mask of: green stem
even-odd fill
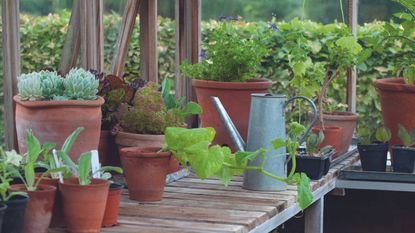
[[[272,178],[278,180],[278,181],[287,182],[287,179],[285,178],[280,177],[273,174],[263,169],[263,167],[251,166],[234,166],[230,164],[226,163],[224,163],[224,166],[226,166],[232,169],[245,170],[252,170],[260,172],[262,174]]]
[[[345,22],[344,11],[343,7],[342,0],[339,0],[340,5],[340,9],[343,22],[344,24]]]

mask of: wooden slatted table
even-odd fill
[[[270,231],[283,223],[301,211],[296,203],[297,195],[295,186],[288,186],[287,191],[275,192],[261,192],[242,189],[242,177],[235,177],[227,188],[220,181],[215,179],[201,180],[191,175],[166,185],[163,200],[158,202],[140,202],[129,200],[127,190],[123,190],[120,207],[119,225],[111,228],[103,228],[101,232],[133,233],[139,232],[152,233],[169,233],[190,232],[199,233],[218,232],[235,233],[256,232],[261,233]],[[358,158],[357,153],[330,169],[329,173],[319,181],[313,181],[311,185],[316,202],[306,210],[306,220],[307,232],[319,232],[321,228],[323,201],[324,195],[335,188],[335,181],[341,169],[356,162]]]

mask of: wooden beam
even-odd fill
[[[79,0],[74,0],[72,10],[71,16],[63,50],[59,70],[65,75],[71,68],[76,66],[77,61],[79,54],[81,41],[80,34],[80,9],[79,4],[80,6]]]
[[[158,69],[157,46],[157,0],[141,0],[139,12],[140,12],[140,65],[141,77],[149,81],[158,82]]]
[[[99,71],[103,71],[104,56],[103,43],[103,0],[84,0],[80,2],[80,27],[81,49],[81,63],[83,68],[90,69],[94,69]]]
[[[199,62],[201,33],[200,27],[201,17],[201,0],[176,0],[176,10],[175,14],[176,18],[176,87],[176,97],[186,96],[188,101],[194,99],[190,79],[186,77],[181,76],[179,66],[185,59],[190,63],[195,63]]]
[[[349,107],[349,111],[356,112],[356,102],[357,76],[355,67],[351,68],[349,68],[347,72],[347,103]],[[348,23],[351,30],[354,36],[358,35],[357,34],[358,20],[357,22],[358,12],[358,0],[349,0],[348,3]]]
[[[17,94],[17,77],[20,73],[20,45],[19,22],[19,0],[2,0],[2,14],[3,48],[3,62],[4,80],[3,84],[4,92],[4,108],[5,130],[5,146],[7,150],[17,149],[17,141],[15,127],[15,105],[13,101],[13,96]]]
[[[111,73],[116,75],[122,77],[126,59],[129,45],[136,20],[137,15],[139,10],[140,0],[128,0],[123,15],[121,28],[118,37],[115,47],[111,68]]]

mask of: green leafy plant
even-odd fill
[[[368,145],[368,144],[372,144],[374,142],[379,142],[384,143],[388,142],[391,138],[391,131],[387,128],[383,127],[379,127],[375,130],[372,129],[368,127],[363,127],[361,126],[357,128],[357,134],[359,138],[361,144]]]
[[[236,22],[232,21],[223,21],[218,23],[216,29],[209,36],[209,42],[206,46],[206,50],[203,50],[202,56],[203,60],[195,64],[189,64],[187,61],[181,64],[180,69],[184,76],[205,80],[229,82],[242,82],[251,79],[256,76],[256,73],[260,66],[261,62],[267,51],[265,45],[262,35],[264,35],[264,31],[258,31],[255,26],[241,21]]]
[[[160,92],[158,90],[157,84],[150,82],[145,86],[137,91],[133,101],[133,106],[129,107],[121,117],[121,126],[124,131],[133,133],[146,134],[163,134],[167,126],[168,127],[179,127],[184,125],[184,121],[187,116],[199,113],[201,112],[201,107],[197,104],[191,101],[182,108],[181,107],[180,99],[177,103],[171,98],[173,98],[166,89],[166,84],[164,91]],[[165,98],[168,101],[166,106]]]
[[[8,191],[10,187],[10,183],[13,179],[13,177],[17,177],[19,172],[15,167],[19,167],[23,158],[17,152],[13,150],[4,152],[0,146],[0,182],[1,180],[0,187],[0,193],[1,201],[4,202],[9,200],[16,195],[27,196],[27,192],[10,192]]]
[[[404,146],[406,147],[410,147],[414,145],[415,143],[415,129],[408,131],[405,127],[400,124],[398,126],[399,130],[398,131],[398,136],[401,140]]]
[[[67,167],[72,174],[77,176],[80,185],[88,185],[91,183],[91,179],[95,174],[99,173],[101,174],[106,172],[113,171],[119,173],[123,173],[123,170],[121,168],[112,166],[105,166],[96,171],[92,172],[91,165],[91,160],[92,156],[91,152],[86,152],[82,153],[77,164],[73,162],[67,153],[69,149],[67,148],[71,148],[76,139],[78,135],[84,128],[77,128],[68,138],[63,146],[61,150],[56,151],[57,154],[63,161],[64,166]]]
[[[165,145],[162,150],[172,152],[182,165],[190,164],[196,175],[202,179],[205,179],[211,176],[216,176],[226,185],[228,185],[233,175],[241,175],[244,170],[254,170],[259,172],[274,179],[288,183],[297,185],[298,201],[301,208],[304,209],[312,202],[312,196],[309,185],[310,180],[304,173],[295,173],[295,152],[298,147],[298,142],[297,140],[305,128],[293,123],[291,126],[291,136],[295,137],[285,140],[277,139],[273,142],[274,148],[278,148],[286,146],[293,163],[292,169],[287,178],[279,177],[274,175],[264,169],[265,161],[264,148],[254,152],[237,152],[233,154],[229,148],[216,145],[211,146],[215,133],[214,128],[203,128],[189,129],[173,127],[168,127],[165,132]],[[256,158],[259,155],[262,161],[260,166],[247,166],[247,162]]]
[[[390,141],[391,137],[391,132],[388,128],[382,127],[380,127],[376,129],[375,136],[376,141],[380,142],[385,143],[389,141]]]
[[[320,130],[318,134],[314,133],[312,133],[307,137],[306,142],[306,148],[308,153],[312,155],[317,155],[325,153],[331,150],[332,148],[333,147],[329,145],[322,147],[324,148],[319,149],[319,145],[324,141],[324,134],[322,130]]]

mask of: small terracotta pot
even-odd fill
[[[52,213],[54,205],[56,191],[56,187],[48,185],[39,185],[36,191],[27,191],[25,185],[21,184],[17,184],[11,186],[9,190],[14,192],[19,191],[27,192],[29,196],[29,201],[28,201],[24,219],[24,233],[46,233],[48,229],[51,222],[52,217]]]
[[[121,164],[117,147],[115,143],[115,138],[111,133],[109,130],[101,130],[100,138],[98,147],[99,157],[100,163],[104,166],[120,166]]]
[[[66,225],[64,220],[62,208],[61,197],[59,190],[59,179],[55,179],[48,177],[44,177],[40,182],[40,184],[45,185],[49,185],[55,187],[57,190],[55,197],[54,207],[53,209],[51,222],[50,227],[65,227]]]
[[[119,211],[119,207],[121,194],[123,186],[121,184],[113,183],[110,186],[106,205],[105,212],[102,224],[103,227],[109,227],[113,226],[117,224],[117,222]]]
[[[323,130],[324,135],[324,139],[323,142],[317,147],[320,149],[328,145],[330,145],[336,150],[336,154],[334,155],[333,155],[332,159],[334,159],[339,155],[338,150],[340,146],[342,134],[342,128],[334,126],[326,126]],[[312,128],[312,132],[316,134],[320,133],[321,128],[319,126],[315,126]]]
[[[90,185],[80,185],[77,178],[73,178],[68,180],[63,183],[59,183],[59,189],[61,194],[62,200],[63,211],[68,231],[72,233],[86,232],[91,233],[99,233],[104,215],[109,188],[109,182],[106,180],[96,179],[92,179]]]
[[[116,137],[115,141],[119,148],[120,149],[126,147],[163,147],[165,139],[165,135],[138,134],[123,132],[119,132]],[[172,173],[178,171],[179,167],[179,161],[173,156],[172,155],[170,161],[169,166],[168,173]]]
[[[161,200],[163,195],[166,177],[169,165],[171,154],[170,152],[157,152],[162,148],[158,147],[128,147],[120,149],[121,155],[121,159],[127,181],[129,194],[130,199],[141,201],[156,201]]]
[[[195,89],[197,101],[201,106],[203,110],[200,117],[201,123],[201,127],[213,127],[216,131],[216,136],[213,142],[214,144],[227,145],[234,149],[235,149],[231,139],[216,109],[211,101],[211,96],[217,96],[220,100],[242,137],[246,142],[249,121],[249,117],[251,101],[251,94],[256,93],[268,93],[268,89],[272,86],[272,81],[264,79],[262,80],[259,79],[246,82],[222,82],[202,80],[192,79],[192,85]]]
[[[32,129],[34,134],[42,144],[46,142],[53,142],[57,143],[57,148],[61,148],[67,137],[78,127],[83,127],[86,129],[80,133],[77,139],[76,144],[69,153],[69,155],[73,161],[77,161],[82,152],[98,149],[101,123],[101,106],[104,102],[104,98],[100,97],[96,100],[80,101],[82,100],[56,101],[23,101],[20,96],[14,96],[13,98],[16,103],[16,127],[19,151],[22,154],[26,152],[26,129]]]
[[[331,113],[325,113],[323,114],[323,118],[325,126],[336,126],[342,128],[342,133],[338,150],[336,153],[338,156],[347,152],[351,143],[354,131],[356,127],[356,123],[360,115],[356,113],[348,112],[335,111]]]
[[[391,130],[392,137],[390,141],[389,145],[400,145],[403,143],[398,136],[398,126],[399,124],[403,125],[406,129],[411,129],[415,128],[415,85],[409,85],[405,84],[403,78],[385,78],[376,80],[373,83],[377,90],[380,96],[380,100],[382,112],[383,120],[385,127]]]

